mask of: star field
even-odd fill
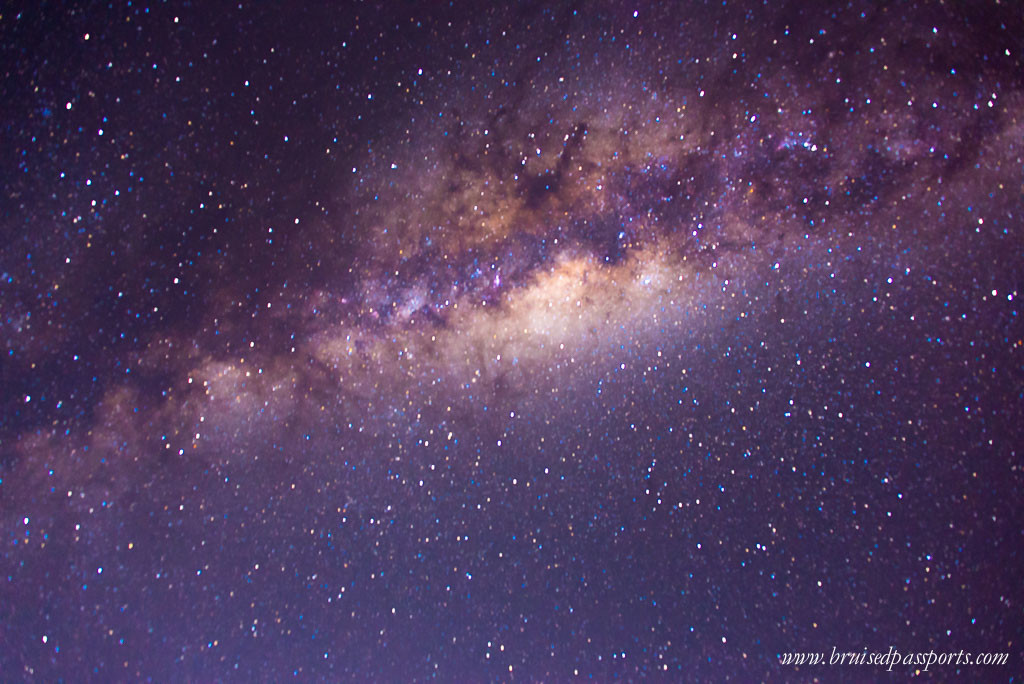
[[[920,667],[823,669],[781,665],[781,654],[800,651],[964,651],[1009,653],[1007,666],[931,668],[940,679],[1007,680],[1022,672],[1022,404],[1024,336],[1019,315],[1024,204],[1024,13],[1013,3],[886,5],[874,3],[617,3],[208,5],[122,1],[4,8],[0,14],[2,237],[0,244],[0,672],[14,680],[554,681],[659,678],[671,681],[872,681],[913,676]]]

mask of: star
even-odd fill
[[[0,402],[0,670],[18,679],[419,680],[631,680],[659,674],[672,680],[874,679],[886,672],[1005,677],[1020,655],[1016,545],[1021,527],[1020,411],[1021,17],[1014,7],[761,4],[743,1],[718,5],[518,3],[492,6],[412,4],[198,7],[183,3],[25,9],[4,14],[4,240],[0,242]]]

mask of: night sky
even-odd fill
[[[1016,1],[959,3],[793,2],[230,3],[118,0],[108,3],[14,3],[0,10],[0,675],[4,681],[559,680],[905,680],[916,668],[795,669],[778,663],[785,651],[1007,651],[1010,664],[992,669],[933,667],[929,677],[1002,682],[1024,671],[1024,453],[1024,330],[1019,313],[1024,262],[1024,11]]]

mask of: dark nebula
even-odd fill
[[[545,3],[114,3],[17,3],[0,11],[0,130],[3,188],[0,216],[0,679],[7,681],[485,681],[489,680],[862,681],[911,678],[923,666],[791,666],[790,652],[1008,653],[1005,665],[935,664],[927,672],[940,680],[1007,681],[1023,672],[1021,443],[1024,335],[1019,316],[1024,205],[1024,13],[1019,3]]]

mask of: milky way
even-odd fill
[[[689,3],[343,4],[285,7],[131,2],[6,9],[0,17],[2,160],[0,510],[0,670],[15,680],[573,680],[877,680],[886,667],[795,667],[782,661],[788,652],[1007,652],[1004,666],[934,665],[939,678],[1004,679],[1022,671],[1021,506],[1022,329],[1019,316],[1024,178],[1024,13],[1012,1],[953,5]],[[897,680],[922,668],[897,664]]]

